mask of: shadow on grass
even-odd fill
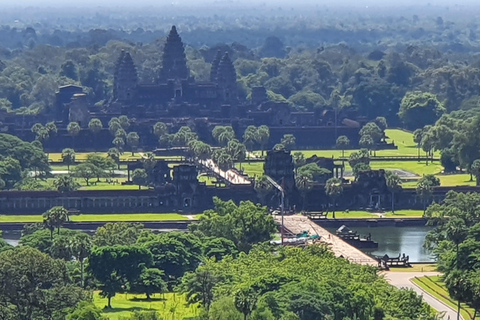
[[[129,301],[138,302],[152,302],[167,301],[167,299],[159,297],[157,298],[150,298],[149,300],[146,298],[139,298],[135,297],[135,298],[128,299]]]
[[[123,307],[125,308],[119,307],[111,307],[113,308],[104,307],[102,311],[104,313],[112,313],[129,312],[142,311],[147,310],[151,310],[150,308],[144,307],[146,308],[140,307]]]

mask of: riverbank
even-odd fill
[[[383,227],[422,227],[426,226],[428,219],[419,217],[418,218],[412,217],[408,217],[404,218],[362,218],[340,219],[312,219],[312,221],[323,227],[328,228],[338,228],[343,225],[347,225],[349,227],[364,227],[368,228]]]

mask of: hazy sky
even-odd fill
[[[479,0],[432,0],[428,1],[422,0],[400,0],[396,1],[374,0],[284,0],[195,0],[142,0],[0,0],[0,4],[8,6],[36,6],[40,7],[49,6],[122,6],[138,7],[143,6],[162,6],[174,4],[180,6],[185,5],[207,3],[227,3],[232,2],[238,4],[243,4],[248,5],[249,3],[256,4],[265,3],[273,5],[285,5],[294,6],[300,4],[313,4],[335,6],[333,5],[376,6],[387,6],[392,5],[397,6],[401,4],[408,5],[426,5],[429,3],[433,5],[447,5],[452,6],[456,4],[464,5],[471,4],[478,4]]]

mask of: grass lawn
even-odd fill
[[[342,211],[336,211],[334,216],[338,219],[346,219],[367,218],[379,218],[379,214],[374,213],[365,211],[353,210],[348,212]],[[386,218],[399,218],[416,217],[420,217],[424,214],[422,210],[399,210],[394,213],[388,211],[381,214]],[[329,212],[327,218],[332,218],[332,212]]]
[[[153,310],[157,311],[162,319],[183,319],[197,316],[199,312],[198,308],[194,305],[188,306],[183,295],[172,293],[167,293],[163,295],[159,294],[153,296],[151,301],[146,301],[144,295],[118,294],[112,298],[112,309],[104,309],[107,304],[107,299],[100,297],[97,291],[94,295],[94,304],[101,309],[103,309],[103,312],[110,320],[116,320],[122,317],[127,317],[131,315],[133,311]]]
[[[412,264],[412,267],[408,268],[402,267],[390,267],[390,271],[395,272],[435,272],[436,270],[436,265],[434,264]]]
[[[188,218],[179,214],[173,213],[120,213],[118,214],[87,214],[75,215],[70,217],[71,221],[76,222],[118,222],[122,221],[126,222],[131,221],[174,221],[187,220]],[[42,215],[0,215],[0,222],[5,223],[34,223],[43,221]]]
[[[449,296],[448,292],[440,276],[426,276],[413,279],[414,283],[430,294],[443,302],[457,311],[457,301],[453,299]],[[463,303],[461,303],[461,314],[464,319],[473,319],[474,309]]]

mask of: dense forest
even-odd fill
[[[161,53],[166,32],[172,24],[176,24],[185,43],[188,63],[192,75],[199,81],[208,80],[211,64],[217,50],[228,51],[235,61],[239,86],[247,98],[252,86],[264,85],[272,99],[289,101],[293,109],[314,110],[328,108],[345,108],[371,120],[380,115],[386,117],[391,126],[403,126],[414,129],[433,123],[445,112],[476,108],[480,98],[479,59],[476,54],[480,47],[477,37],[478,27],[467,8],[457,7],[453,8],[427,7],[395,12],[391,9],[369,9],[369,16],[359,11],[318,6],[313,8],[248,8],[217,8],[218,14],[201,7],[195,16],[187,15],[191,9],[170,7],[157,16],[154,9],[139,20],[140,10],[104,10],[88,16],[89,9],[79,9],[73,19],[71,12],[58,9],[30,8],[21,13],[9,8],[0,28],[0,108],[13,112],[34,114],[48,112],[52,106],[56,89],[61,85],[76,84],[84,87],[92,103],[101,107],[111,96],[114,64],[123,48],[130,52],[138,69],[140,82],[151,83],[157,81],[161,60]],[[427,104],[432,108],[411,109]]]

